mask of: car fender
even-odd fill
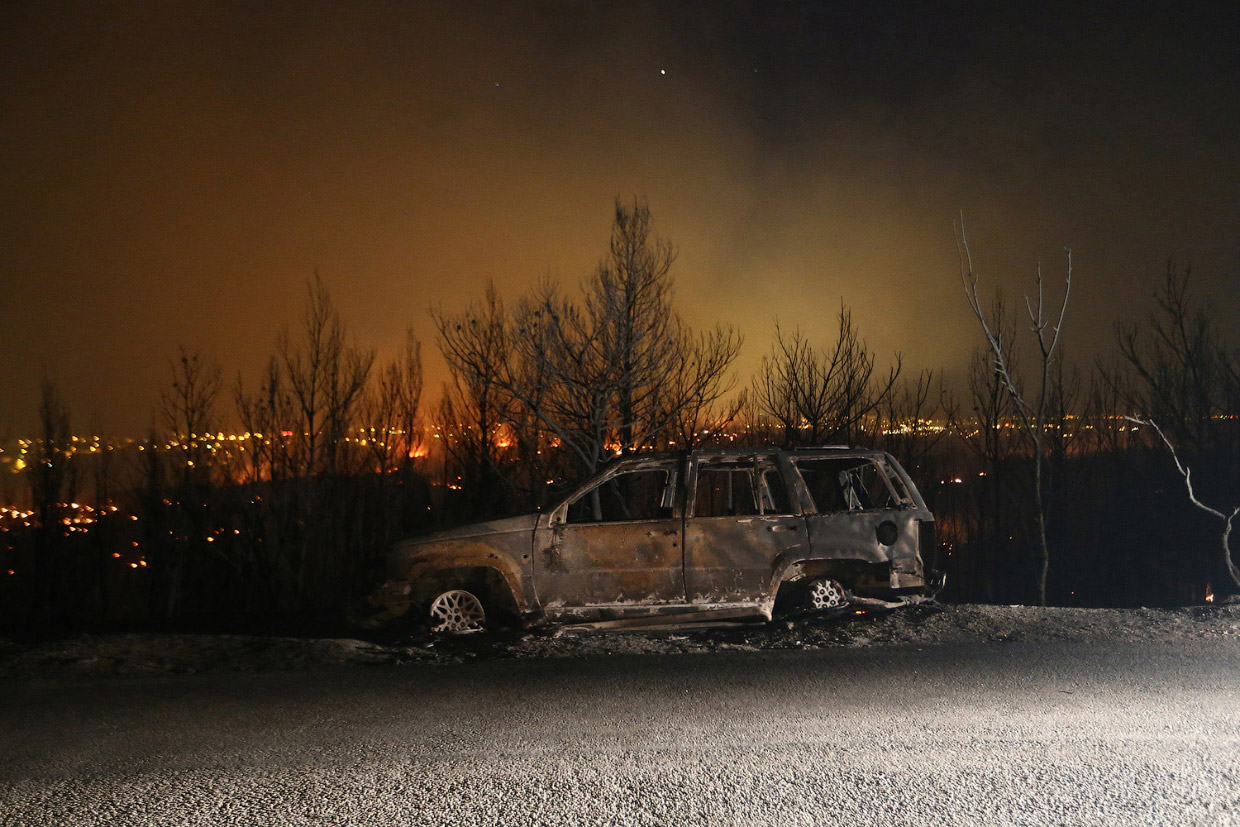
[[[487,542],[472,539],[438,542],[421,546],[407,556],[408,566],[403,579],[411,584],[411,592],[416,593],[418,583],[428,580],[438,573],[459,569],[490,569],[498,574],[511,592],[518,611],[528,611],[533,605],[532,579],[528,572],[528,567],[524,567],[508,553]],[[523,556],[528,557],[528,547]]]

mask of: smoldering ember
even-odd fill
[[[1236,8],[1070,4],[1036,7],[791,2],[637,3],[147,5],[14,7],[0,33],[0,177],[10,207],[0,228],[6,366],[0,412],[0,824],[1231,824],[1240,820],[1240,554],[1233,529],[1240,514],[1240,56]]]

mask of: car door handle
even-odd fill
[[[773,532],[784,531],[792,531],[794,532],[798,530],[798,526],[786,524],[775,524],[768,526],[768,530]]]
[[[668,530],[662,531],[652,530],[647,532],[646,531],[646,536],[675,536],[679,534],[679,531],[675,530]]]

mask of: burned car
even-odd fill
[[[828,447],[808,449],[705,449],[674,454],[640,454],[617,459],[546,512],[459,527],[399,542],[388,558],[388,581],[369,598],[377,612],[366,625],[377,627],[399,619],[421,625],[435,633],[466,633],[501,624],[568,621],[633,625],[730,618],[771,618],[776,607],[824,610],[846,606],[850,600],[907,602],[925,598],[938,585],[927,574],[923,558],[934,542],[933,517],[906,471],[887,453],[861,449]]]

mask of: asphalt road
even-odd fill
[[[1225,640],[1181,644],[1006,644],[755,652],[478,662],[457,666],[358,667],[303,673],[215,674],[84,681],[0,682],[0,824],[236,825],[851,824],[1184,824],[1240,825],[1240,645]]]

